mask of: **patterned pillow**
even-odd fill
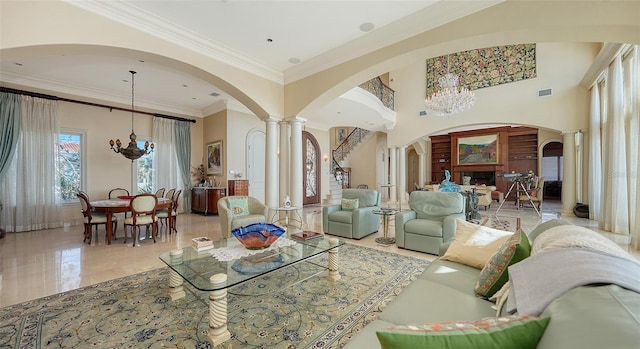
[[[249,215],[248,200],[245,196],[240,198],[228,198],[228,205],[234,216],[244,216]]]
[[[508,267],[513,264],[517,263],[530,256],[531,246],[526,234],[521,230],[519,233],[515,234],[503,244],[485,265],[480,274],[474,290],[477,295],[482,297],[489,298],[503,286],[508,280]]]
[[[354,210],[358,208],[359,206],[359,199],[347,199],[343,198],[341,202],[342,206],[342,210]]]
[[[456,219],[456,230],[454,238],[446,252],[441,258],[447,260],[463,264],[474,267],[478,269],[482,269],[488,261],[502,245],[506,241],[513,235],[513,233],[467,222],[461,219]]]
[[[383,349],[430,348],[446,349],[451,348],[468,348],[481,349],[504,348],[535,349],[549,322],[549,317],[543,318],[526,316],[493,317],[475,321],[466,321],[433,323],[415,324],[403,326],[397,326],[377,331],[376,334]]]

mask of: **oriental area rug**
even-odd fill
[[[319,268],[313,264],[301,263],[266,275],[229,289],[228,306],[228,326],[232,339],[217,347],[232,348],[340,348],[366,324],[377,318],[382,309],[405,287],[419,275],[430,262],[425,260],[345,243],[339,250],[341,279],[334,282],[327,280],[327,271],[291,286],[287,286],[307,272],[304,268]],[[208,325],[208,292],[197,291],[185,282],[186,297],[172,302],[168,296],[168,268],[162,268],[14,305],[0,309],[0,348],[213,348],[207,337]],[[327,265],[326,254],[314,260],[320,265]]]

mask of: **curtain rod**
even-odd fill
[[[51,100],[55,100],[74,103],[97,107],[107,108],[108,109],[113,110],[113,109],[122,111],[139,113],[140,114],[150,115],[156,117],[180,121],[185,121],[195,123],[196,120],[172,116],[161,114],[129,109],[130,108],[125,108],[83,101],[55,96],[33,92],[3,87],[0,87],[0,92],[10,93],[24,95]]]

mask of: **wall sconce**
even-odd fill
[[[329,158],[327,154],[326,153],[323,157],[323,159],[325,162],[328,161]]]

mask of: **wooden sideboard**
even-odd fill
[[[192,190],[192,195],[191,208],[192,212],[204,213],[206,215],[210,213],[214,214],[218,214],[217,202],[221,198],[226,196],[226,188],[214,187],[193,187]]]
[[[247,180],[228,180],[228,190],[229,196],[248,196],[249,194],[248,189],[249,185],[249,181]]]

